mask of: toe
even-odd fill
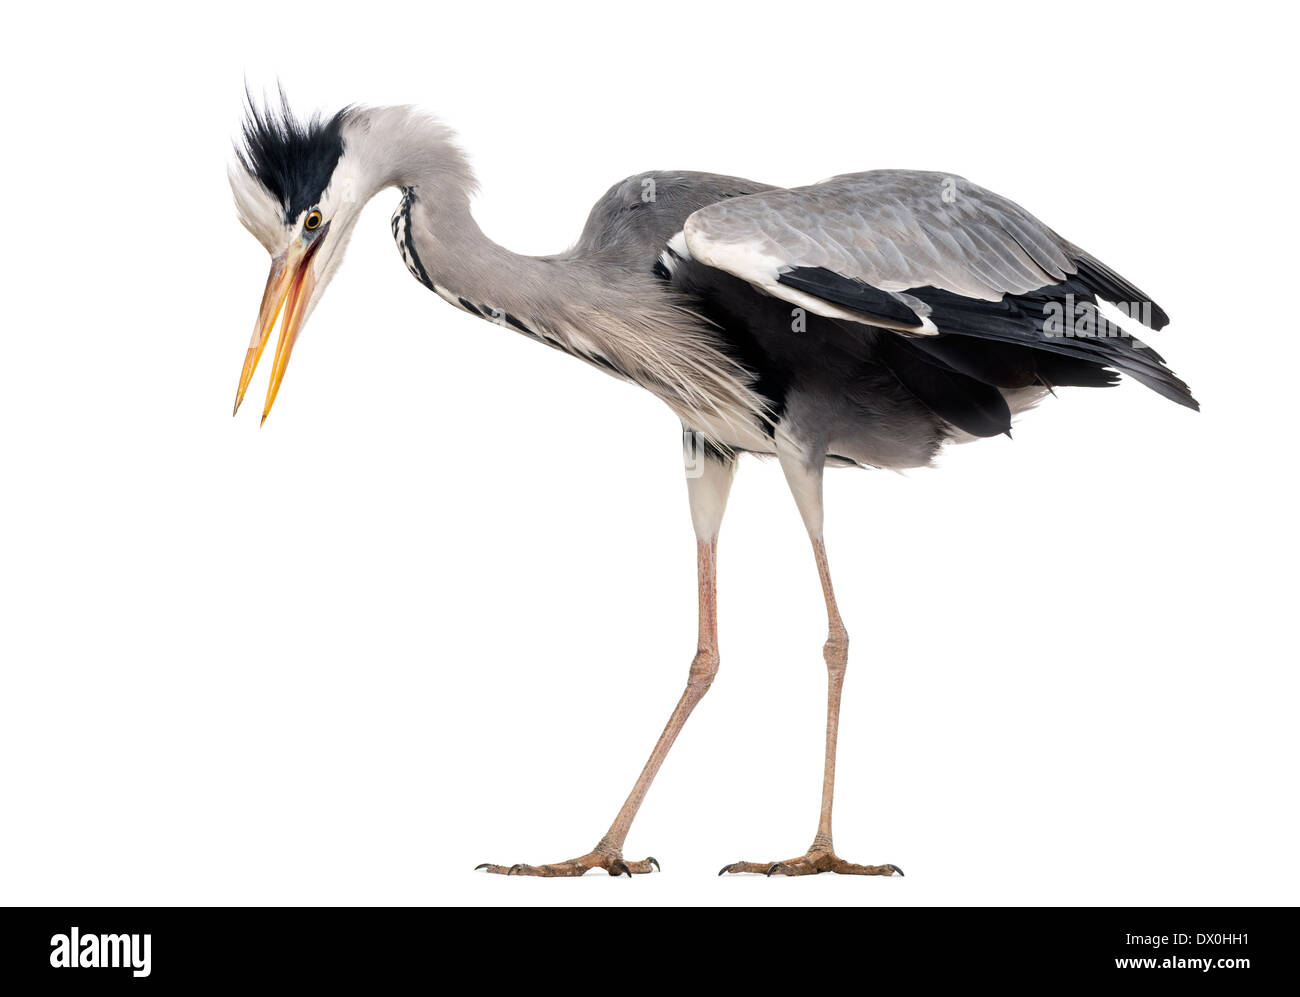
[[[739,861],[725,866],[719,871],[719,876],[730,873],[735,874],[749,873],[769,875],[774,863],[768,862],[759,862]]]
[[[840,875],[884,876],[903,875],[902,870],[892,864],[878,865],[862,865],[851,863],[836,859],[834,863],[830,866],[830,870]]]
[[[794,877],[817,874],[822,871],[821,865],[808,856],[799,859],[775,863],[769,875],[782,875]]]

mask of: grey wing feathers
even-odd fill
[[[839,176],[809,187],[777,190],[710,205],[689,217],[685,234],[693,255],[715,256],[717,247],[746,245],[786,267],[821,267],[889,292],[929,285],[965,296],[991,300],[1056,282],[1074,271],[1069,243],[1010,201],[965,180],[947,174],[916,171],[885,170]]]
[[[809,187],[766,191],[705,206],[685,220],[684,245],[694,259],[740,278],[766,293],[825,317],[893,330],[931,340],[949,335],[1001,342],[1124,371],[1180,404],[1196,407],[1187,387],[1164,367],[1159,356],[1096,312],[1096,298],[1112,302],[1132,318],[1158,330],[1169,318],[1149,297],[1110,268],[1060,236],[1016,204],[964,179],[941,173],[891,170],[843,175]],[[1077,365],[1064,374],[1074,378],[1084,376]],[[1040,370],[1037,383],[1052,384],[1052,379]],[[1059,316],[1069,324],[1063,333]]]

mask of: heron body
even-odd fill
[[[624,861],[623,843],[644,795],[685,720],[711,683],[718,666],[715,602],[717,535],[739,454],[750,452],[777,456],[811,539],[828,612],[828,714],[822,809],[814,843],[804,855],[782,862],[733,863],[725,872],[892,874],[896,866],[859,866],[835,856],[831,834],[836,736],[849,639],[834,600],[822,529],[822,472],[827,463],[902,468],[928,465],[945,443],[1009,433],[1012,417],[1060,386],[1109,387],[1124,373],[1183,406],[1197,407],[1189,391],[1152,350],[1098,310],[1099,299],[1140,323],[1160,329],[1169,319],[1142,291],[1011,202],[956,176],[891,169],[843,176],[792,190],[704,172],[648,172],[617,183],[595,204],[574,247],[553,256],[522,256],[499,246],[482,233],[469,209],[475,186],[467,162],[446,127],[408,108],[346,109],[327,121],[298,122],[283,108],[249,113],[244,146],[230,175],[242,221],[272,254],[272,269],[240,381],[236,411],[281,310],[285,313],[262,419],[275,401],[297,335],[339,263],[361,206],[385,187],[402,191],[391,229],[403,261],[416,280],[459,309],[580,359],[660,397],[682,421],[688,449],[688,494],[697,540],[699,640],[685,691],[625,804],[596,848],[575,859],[548,865],[487,866],[490,871],[573,876],[597,867],[616,873],[648,872],[657,863]]]

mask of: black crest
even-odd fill
[[[345,107],[327,120],[317,114],[304,121],[297,119],[290,109],[284,93],[280,91],[278,109],[268,103],[260,110],[250,95],[243,129],[244,147],[236,152],[243,167],[262,184],[283,207],[287,223],[320,199],[344,150],[342,127],[351,111]]]

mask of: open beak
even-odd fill
[[[261,421],[265,422],[275,400],[316,283],[310,262],[324,240],[327,231],[322,230],[305,249],[299,241],[273,260],[252,337],[240,377],[234,409],[237,413],[277,319],[283,309],[285,316],[276,348],[271,376]]]

